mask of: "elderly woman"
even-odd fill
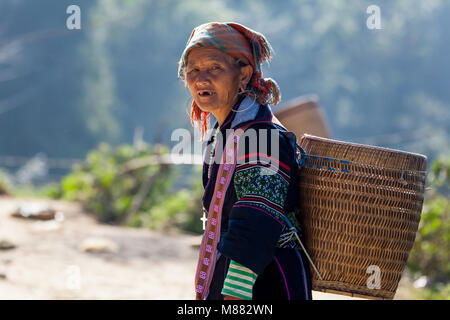
[[[271,108],[278,103],[280,94],[278,86],[274,80],[262,77],[262,63],[271,59],[271,47],[264,36],[240,24],[212,22],[200,25],[193,30],[179,63],[179,76],[188,88],[193,98],[191,109],[191,123],[197,123],[207,146],[204,160],[203,175],[204,194],[202,198],[204,210],[208,217],[207,226],[203,236],[195,280],[196,300],[249,299],[311,299],[311,277],[305,254],[293,237],[292,225],[299,231],[297,203],[297,153],[293,133],[289,135],[272,113]],[[251,142],[237,138],[250,131],[257,138]],[[278,136],[275,144],[268,133],[262,134],[265,129]],[[240,136],[235,134],[240,129]]]

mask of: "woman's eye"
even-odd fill
[[[216,66],[218,65],[214,66],[213,65],[212,70],[219,70],[220,68],[220,66]]]

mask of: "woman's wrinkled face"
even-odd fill
[[[194,100],[202,111],[211,112],[219,122],[223,121],[236,101],[240,83],[240,68],[234,63],[234,59],[227,54],[217,49],[211,48],[195,48],[189,53],[185,79],[188,87]]]

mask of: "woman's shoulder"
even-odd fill
[[[265,159],[285,170],[289,172],[296,169],[297,166],[296,139],[295,135],[279,128],[274,124],[270,122],[258,122],[243,127],[244,132],[241,136],[239,144],[239,159],[241,160],[245,158],[248,162],[254,162],[256,158]]]
[[[275,143],[278,143],[280,148],[281,149],[286,152],[291,152],[296,153],[296,137],[294,133],[288,131],[272,122],[267,122],[255,122],[247,124],[238,129],[243,129],[243,136],[247,138],[257,138],[259,141],[257,142],[267,140],[268,145],[275,146]]]

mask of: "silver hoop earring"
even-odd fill
[[[249,109],[255,104],[256,100],[257,99],[252,99],[252,104],[248,107],[243,110],[236,110],[232,108],[231,110],[234,112],[243,112]],[[250,90],[244,90],[246,91],[242,91],[238,93],[238,97],[241,94],[250,93],[254,93]]]
[[[190,116],[190,106],[191,106],[194,99],[192,98],[194,97],[188,97],[186,101],[186,105],[185,106],[186,112],[188,116],[189,118]]]

